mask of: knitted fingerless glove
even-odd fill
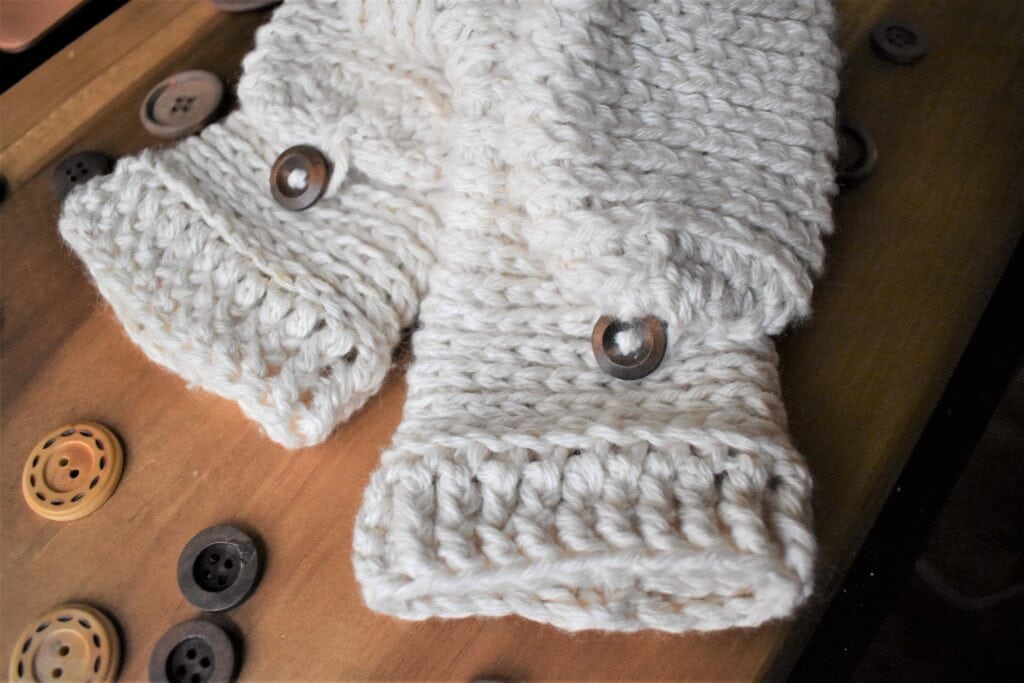
[[[354,565],[366,602],[373,609],[409,619],[515,614],[568,629],[690,631],[752,626],[790,613],[811,594],[815,546],[810,519],[811,479],[788,436],[771,335],[808,310],[812,276],[823,264],[822,235],[829,233],[837,54],[833,41],[834,12],[828,0],[551,0],[505,4],[486,13],[456,5],[441,23],[454,109],[453,140],[446,171],[451,188],[441,213],[447,227],[414,339],[404,419],[367,490],[354,533]],[[598,365],[601,355],[625,363],[652,355],[663,331],[665,357],[649,375],[635,381],[613,378]],[[608,335],[591,335],[603,315],[614,322]]]
[[[194,384],[235,401],[271,438],[290,448],[318,443],[378,389],[390,365],[392,348],[414,318],[431,263],[439,223],[430,203],[440,185],[447,101],[428,37],[414,34],[415,26],[396,20],[388,3],[286,2],[257,34],[255,49],[246,57],[238,94],[241,110],[175,147],[120,160],[113,174],[92,180],[66,198],[60,223],[61,234],[81,258],[132,338],[150,357]],[[325,193],[315,205],[301,212],[284,209],[270,192],[271,168],[279,154],[296,144],[319,149],[331,168]]]

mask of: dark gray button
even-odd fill
[[[177,575],[180,590],[190,603],[204,611],[223,611],[236,606],[247,598],[257,583],[259,572],[258,552],[251,538],[240,530],[231,526],[221,525],[209,528],[201,532],[188,542],[179,557]]]
[[[872,138],[864,128],[848,118],[844,118],[840,124],[838,132],[839,153],[836,165],[836,181],[842,188],[849,188],[855,186],[871,175],[874,171],[877,161],[877,148]]]
[[[115,163],[112,159],[103,153],[92,151],[85,151],[73,154],[62,161],[56,166],[52,179],[52,186],[58,200],[62,201],[70,192],[76,186],[84,183],[94,177],[108,174],[113,171]]]
[[[910,22],[896,19],[885,19],[876,24],[871,31],[870,42],[873,50],[879,57],[898,64],[911,64],[923,58],[927,52],[929,43],[927,35],[921,27]]]
[[[242,12],[259,9],[280,3],[283,0],[211,0],[216,7],[226,12]]]
[[[178,624],[164,634],[153,649],[149,664],[149,679],[154,682],[181,683],[227,683],[234,678],[237,657],[233,644],[225,631],[214,624],[201,620],[192,620]]]
[[[592,334],[592,349],[599,367],[613,377],[626,380],[635,380],[647,376],[659,366],[664,356],[666,348],[666,326],[664,322],[652,316],[634,320],[623,321],[604,316],[597,321]],[[622,349],[620,335],[631,335],[635,343],[627,350]]]

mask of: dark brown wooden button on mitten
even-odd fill
[[[283,0],[210,0],[214,5],[223,11],[228,12],[243,12],[268,7],[272,5],[278,4]]]
[[[592,335],[592,348],[599,367],[605,372],[615,378],[627,380],[635,380],[647,376],[659,366],[664,356],[666,348],[666,330],[664,322],[652,316],[630,321],[621,321],[603,315],[595,325]],[[629,348],[624,349],[621,335],[631,337]]]
[[[201,129],[215,117],[224,99],[224,88],[220,79],[209,71],[195,70],[175,74],[161,82],[148,93],[140,108],[140,118],[144,126],[150,133],[163,138],[176,138],[188,135]]]
[[[270,181],[272,196],[284,208],[295,211],[301,211],[315,204],[325,190],[330,173],[326,158],[318,149],[307,145],[298,145],[285,150],[277,159],[272,168]]]
[[[220,524],[202,531],[187,543],[179,558],[177,573],[179,588],[191,604],[205,611],[222,611],[235,607],[246,599],[254,588],[258,580],[259,564],[257,549],[249,536],[235,527]]]
[[[212,623],[201,620],[191,620],[176,625],[163,635],[152,651],[149,666],[149,680],[155,682],[182,683],[226,683],[234,679],[237,658],[233,644],[224,630]]]
[[[78,604],[67,604],[55,608],[27,626],[15,642],[9,669],[9,681],[88,681],[102,682],[115,680],[119,669],[121,648],[118,633],[108,618],[95,608]]]
[[[907,21],[892,19],[884,19],[874,26],[870,35],[870,43],[873,50],[879,57],[898,64],[908,65],[916,62],[925,56],[928,49],[929,40],[924,30],[919,26]]]
[[[44,436],[29,454],[23,469],[22,490],[26,502],[33,511],[49,520],[68,521],[84,517],[102,506],[110,497],[118,485],[123,469],[123,452],[119,440],[104,426],[91,422],[81,422],[61,426]]]
[[[56,167],[52,178],[52,186],[55,194],[61,202],[74,187],[83,183],[94,177],[108,174],[114,170],[114,160],[102,153],[93,151],[85,151],[70,155],[59,163]]]
[[[871,175],[874,171],[877,161],[877,148],[872,138],[864,128],[852,120],[844,118],[839,125],[839,153],[836,165],[836,181],[842,188],[849,188],[855,186]]]

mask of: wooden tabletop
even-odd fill
[[[0,97],[0,170],[10,185],[0,210],[2,229],[2,434],[0,438],[0,654],[3,670],[22,627],[55,604],[73,600],[100,606],[119,622],[124,642],[123,679],[143,679],[152,647],[167,628],[199,614],[179,593],[175,576],[177,556],[191,536],[209,525],[232,522],[258,536],[266,557],[263,581],[244,605],[215,619],[244,640],[243,680],[468,679],[479,676],[527,679],[745,679],[783,671],[802,646],[920,434],[1019,238],[1024,222],[1024,2],[866,0],[844,3],[840,37],[846,56],[842,107],[873,133],[879,149],[877,173],[836,201],[838,231],[830,243],[828,271],[815,293],[815,316],[781,339],[783,381],[793,434],[816,478],[817,531],[822,547],[820,596],[793,621],[708,635],[565,633],[517,618],[406,623],[374,614],[361,604],[349,557],[353,520],[365,484],[400,417],[404,388],[401,370],[394,371],[379,395],[320,447],[289,453],[263,437],[232,403],[197,390],[150,362],[133,346],[56,232],[58,205],[49,186],[53,165],[70,152],[97,148],[118,157],[156,143],[136,118],[140,101],[151,86],[174,71],[195,68],[211,69],[233,85],[254,32],[267,14],[223,15],[204,2],[131,2]],[[21,498],[20,473],[30,449],[48,429],[80,418],[101,421],[121,434],[127,462],[120,486],[103,508],[79,521],[49,522],[32,513]],[[917,21],[930,33],[931,52],[916,66],[897,66],[876,58],[867,47],[870,26],[891,13]]]

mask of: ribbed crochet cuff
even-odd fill
[[[239,112],[175,147],[120,160],[112,175],[94,179],[70,194],[65,202],[59,227],[66,241],[78,254],[131,337],[150,358],[204,389],[233,400],[276,441],[291,448],[319,443],[379,388],[389,367],[392,348],[414,318],[433,257],[431,241],[437,219],[422,198],[352,175],[311,208],[298,214],[279,207],[269,192],[270,167],[284,147]]]
[[[790,614],[811,593],[815,546],[810,519],[810,475],[786,435],[773,344],[763,337],[742,341],[709,338],[676,342],[673,355],[654,375],[636,384],[611,381],[582,353],[574,363],[572,348],[585,348],[586,322],[568,320],[540,335],[493,340],[484,348],[470,330],[447,330],[427,324],[413,340],[420,358],[410,369],[406,417],[367,490],[354,535],[354,565],[367,604],[373,609],[405,618],[518,615],[567,629],[702,631],[752,625]],[[486,362],[459,362],[472,347]]]

